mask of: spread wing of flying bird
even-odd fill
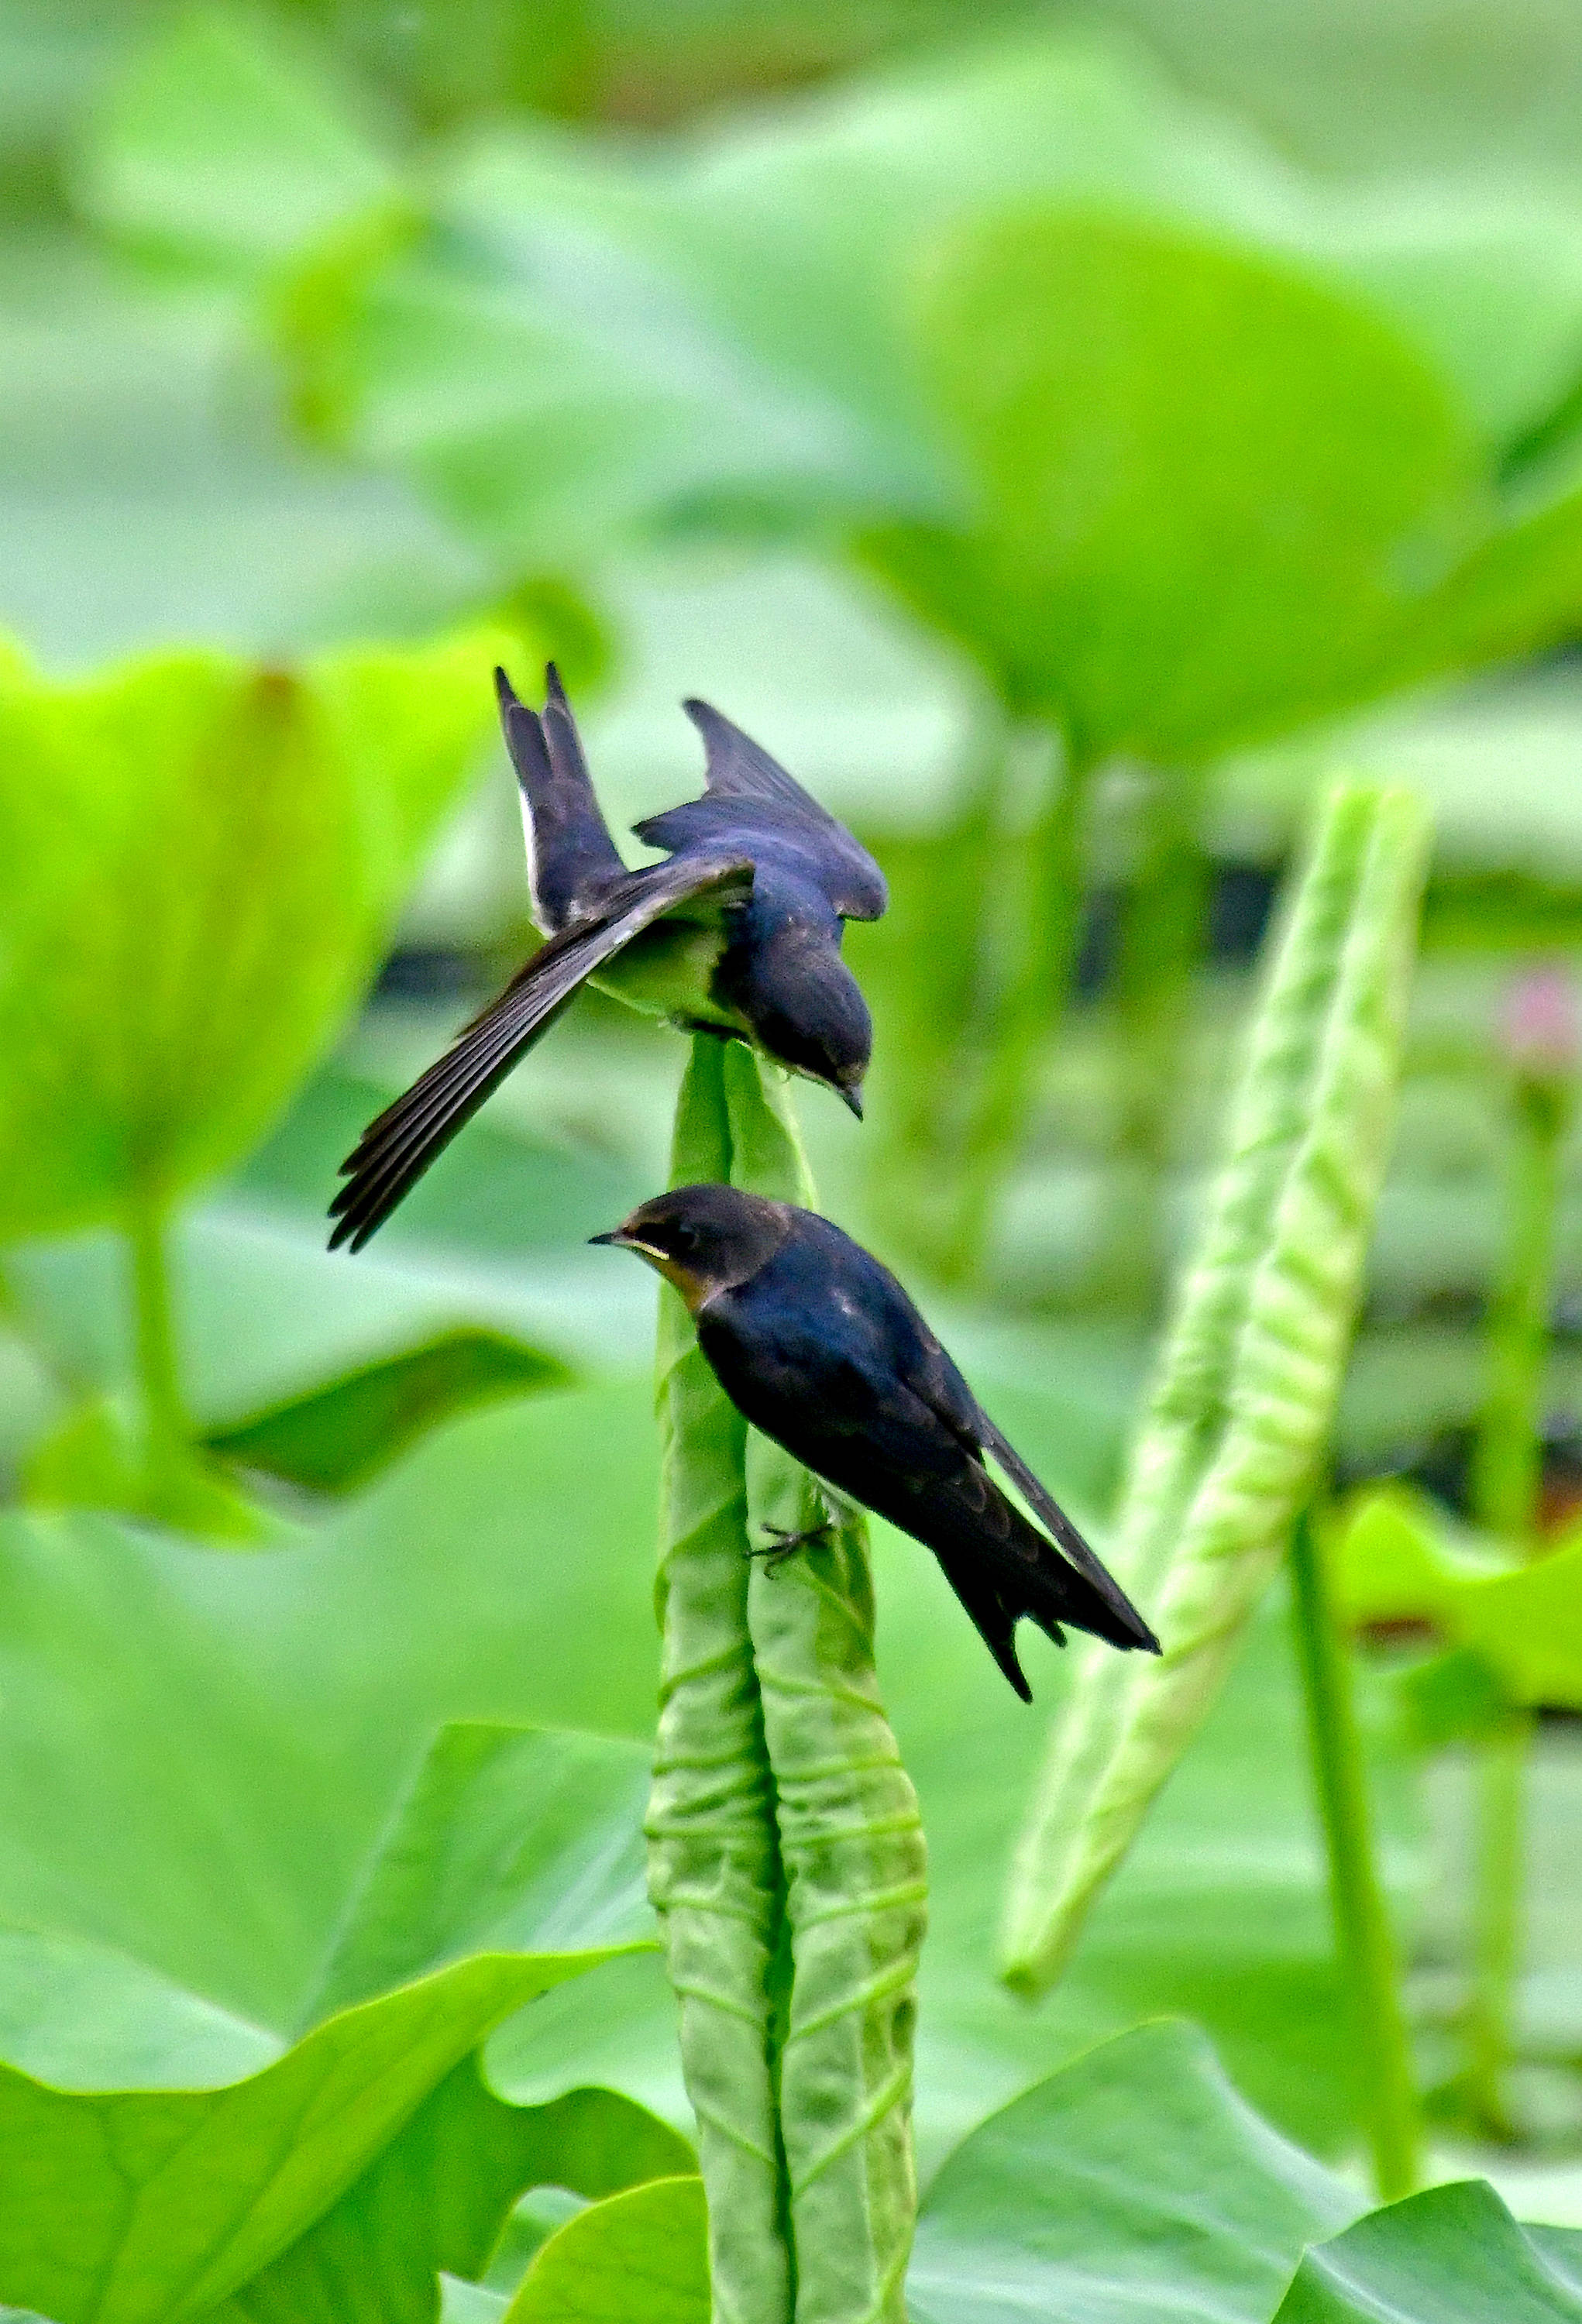
[[[651,845],[673,850],[716,843],[750,831],[756,839],[778,842],[782,851],[801,856],[813,871],[833,909],[844,918],[875,920],[887,909],[888,892],[883,872],[866,849],[759,745],[710,705],[692,697],[682,706],[703,738],[706,751],[706,791],[704,797],[649,817],[633,826],[636,835]]]
[[[605,884],[596,903],[548,940],[498,997],[460,1033],[448,1052],[369,1126],[341,1169],[346,1181],[330,1209],[336,1222],[329,1247],[360,1250],[452,1139],[591,975],[651,924],[689,905],[723,907],[751,893],[754,866],[750,856],[697,850]]]

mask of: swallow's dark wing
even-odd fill
[[[452,1046],[409,1090],[371,1124],[341,1168],[347,1180],[330,1209],[337,1222],[329,1247],[360,1249],[587,979],[653,921],[707,898],[719,903],[751,893],[751,861],[717,856],[679,858],[624,878],[621,890],[609,891],[600,918],[575,924],[545,944],[500,996],[463,1030]]]
[[[1132,1609],[1117,1614],[1110,1596],[1058,1551],[1018,1509],[980,1462],[930,1413],[934,1442],[920,1417],[910,1431],[913,1465],[880,1486],[872,1505],[931,1548],[957,1594],[1012,1683],[1005,1659],[1017,1619],[1027,1616],[1057,1644],[1064,1644],[1063,1624],[1091,1632],[1124,1649],[1147,1644],[1151,1636]],[[939,1456],[946,1443],[956,1455],[948,1466]]]
[[[918,1317],[916,1344],[904,1350],[902,1360],[907,1384],[975,1457],[989,1454],[1022,1495],[1065,1556],[1110,1611],[1122,1634],[1111,1640],[1158,1652],[1158,1639],[1067,1515],[978,1404],[949,1356]]]
[[[504,732],[519,784],[534,918],[541,929],[550,935],[598,911],[607,892],[629,875],[600,813],[574,722],[553,663],[546,670],[547,702],[541,715],[520,702],[504,669],[495,672]]]
[[[1131,1629],[1135,1646],[1156,1654],[1161,1651],[1157,1637],[1074,1525],[1001,1432],[979,1408],[982,1447],[1013,1481],[1067,1557],[1091,1583],[1121,1623]]]
[[[635,825],[636,835],[652,845],[672,848],[717,842],[733,833],[747,836],[761,830],[810,859],[834,909],[844,918],[878,919],[888,907],[888,890],[883,873],[868,852],[782,767],[738,727],[707,703],[693,698],[683,706],[706,743],[706,796]]]

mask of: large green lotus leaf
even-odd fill
[[[351,90],[335,85],[327,63],[278,22],[268,29],[232,10],[198,8],[162,26],[110,92],[79,170],[79,193],[94,214],[164,253],[248,273],[275,264],[392,197],[397,182],[386,140],[359,111]]]
[[[12,1519],[0,1544],[0,1919],[109,1950],[247,2027],[285,2035],[304,2020],[326,1960],[436,1729],[448,1720],[523,1720],[644,1738],[652,1732],[658,1662],[652,1609],[654,1453],[650,1388],[639,1379],[482,1413],[441,1430],[334,1520],[264,1557],[228,1558],[97,1518]],[[918,2127],[926,2161],[1076,2047],[1163,2007],[1207,2021],[1240,2083],[1284,2126],[1328,2145],[1349,2136],[1355,2105],[1297,1702],[1279,1609],[1271,1607],[1208,1725],[1086,1938],[1057,2010],[1030,2013],[993,1976],[994,1878],[1041,1748],[1041,1724],[1004,1690],[927,1553],[883,1532],[875,1544],[882,1684],[923,1805],[934,1867],[934,1930],[923,1960]],[[505,2097],[541,2103],[578,2081],[603,2080],[683,2122],[671,1998],[653,1957],[602,1969],[598,2008],[551,1993],[494,2038],[489,2078]],[[1056,1489],[1069,1489],[1073,1432],[1058,1377],[1004,1389],[976,1361],[976,1383]],[[488,1881],[458,1885],[430,1929],[522,1932]],[[86,2071],[89,2043],[43,1992],[26,2056],[38,2071],[54,2042]],[[1401,1762],[1377,1756],[1397,1872],[1410,1872],[1411,1818]],[[439,1866],[488,1872],[489,1813]],[[1028,1665],[1041,1704],[1059,1691],[1061,1657],[1032,1640]]]
[[[709,2324],[711,2310],[707,2242],[707,2208],[701,2178],[688,2176],[655,2181],[590,2208],[569,2220],[541,2248],[506,2313],[513,2324],[627,2324],[640,2315],[646,2324]]]
[[[208,2091],[67,2095],[7,2069],[0,2070],[0,2297],[41,2310],[64,2324],[166,2324],[211,2310],[285,2251],[354,2184],[504,2015],[606,1958],[595,1952],[536,1956],[481,1955],[328,2022],[253,2079]]]
[[[1485,2181],[1466,2181],[1437,2188],[1377,2211],[1306,2253],[1275,2319],[1275,2324],[1574,2324],[1582,2318],[1582,2233],[1554,2228],[1522,2228]]]
[[[359,2181],[301,2238],[213,2315],[230,2324],[434,2324],[437,2273],[478,2274],[488,2262],[510,2208],[527,2190],[550,2185],[597,2202],[632,2186],[695,2170],[697,2161],[687,2141],[631,2101],[607,2090],[582,2088],[540,2107],[514,2109],[491,2096],[469,2058],[439,2085]]]
[[[1494,1674],[1507,1701],[1522,1705],[1582,1709],[1582,1536],[1574,1532],[1540,1556],[1513,1564],[1487,1542],[1465,1542],[1422,1499],[1387,1489],[1361,1500],[1335,1545],[1340,1601],[1352,1620],[1429,1622]]]
[[[1475,486],[1471,443],[1432,371],[1369,309],[1269,261],[1117,218],[1044,213],[988,226],[957,238],[934,266],[921,318],[924,354],[979,485],[976,516],[962,530],[895,530],[874,544],[880,561],[921,607],[995,659],[1013,694],[1062,715],[1084,751],[1133,749],[1167,761],[1193,758],[1270,725],[1287,724],[1366,687],[1386,634],[1462,547]]]
[[[826,507],[862,502],[872,491],[876,461],[853,416],[791,390],[705,316],[681,283],[628,241],[592,223],[552,210],[523,223],[496,221],[476,234],[442,231],[379,270],[364,288],[349,334],[344,370],[356,411],[354,440],[365,457],[405,470],[491,558],[514,570],[556,570],[640,535],[744,526],[754,532],[801,521]]]
[[[983,2123],[943,2164],[923,2204],[908,2283],[908,2310],[916,2324],[995,2324],[1033,2315],[1061,2318],[1063,2324],[1155,2324],[1165,2318],[1226,2324],[1264,2324],[1308,2243],[1349,2224],[1363,2208],[1355,2193],[1277,2135],[1235,2093],[1200,2034],[1170,2024],[1147,2026],[1093,2051]]]
[[[653,1493],[648,1395],[636,1384],[504,1407],[449,1427],[328,1526],[267,1555],[235,1558],[88,1516],[10,1519],[0,1531],[1,1684],[9,1711],[0,1742],[0,1921],[81,1939],[123,1954],[247,2024],[283,2034],[301,2022],[355,1885],[439,1726],[452,1719],[516,1719],[646,1737],[652,1723],[658,1656],[650,1601]]]
[[[190,652],[137,663],[81,685],[56,686],[14,664],[0,672],[0,908],[9,936],[1,989],[0,1236],[56,1231],[116,1212],[133,1200],[158,1203],[225,1166],[257,1137],[345,1011],[370,965],[421,844],[466,775],[490,721],[487,640],[475,637],[418,650],[354,650],[324,658],[297,676]]]
[[[309,2010],[316,2015],[343,2007],[473,1950],[545,1950],[626,1942],[652,1934],[643,1835],[652,1754],[640,1743],[597,1736],[476,1723],[450,1725],[440,1733],[351,1900]]]
[[[1392,663],[1399,682],[1517,656],[1569,633],[1582,600],[1582,491],[1576,486],[1574,456],[1563,466],[1559,489],[1516,506],[1424,600],[1394,647]]]
[[[1436,185],[1430,195],[1384,180],[1365,190],[1340,189],[1301,171],[1240,120],[1172,86],[1152,57],[1106,30],[986,46],[969,55],[925,59],[824,94],[791,118],[726,123],[670,187],[669,248],[681,248],[711,300],[764,357],[861,407],[876,421],[928,429],[899,338],[896,287],[921,240],[973,214],[1047,198],[1217,228],[1363,291],[1444,374],[1494,446],[1541,421],[1570,391],[1582,349],[1582,207],[1559,190]],[[508,200],[511,173],[497,145],[474,183]]]
[[[70,1936],[6,1927],[0,1933],[0,2058],[60,2089],[190,2089],[240,2080],[273,2062],[283,2046],[279,2037],[121,1952]]]

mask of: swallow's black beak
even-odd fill
[[[622,1247],[629,1240],[624,1226],[603,1233],[597,1234],[587,1239],[590,1245]]]
[[[843,1101],[860,1122],[864,1118],[864,1111],[861,1084],[837,1084],[837,1093]]]

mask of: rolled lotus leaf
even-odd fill
[[[683,2069],[698,2122],[717,2324],[899,2324],[917,2200],[910,2126],[916,1971],[924,1923],[925,1858],[916,1799],[877,1695],[873,1656],[874,1603],[863,1524],[844,1522],[772,1572],[748,1555],[772,1524],[794,1532],[819,1525],[825,1511],[808,1473],[743,1423],[700,1356],[680,1301],[662,1292],[658,1384],[664,1449],[660,1609],[663,1636],[661,1722],[649,1819],[650,1884],[680,2007]],[[812,1200],[806,1163],[787,1111],[766,1093],[757,1061],[744,1047],[698,1039],[678,1104],[672,1183],[714,1178],[782,1199]]]
[[[1013,1860],[1003,1927],[1003,1973],[1030,1996],[1046,1990],[1063,1969],[1094,1902],[1126,1853],[1148,1809],[1206,1716],[1315,1482],[1346,1356],[1391,1130],[1429,834],[1422,807],[1407,790],[1344,785],[1324,805],[1305,868],[1275,945],[1233,1114],[1228,1154],[1169,1331],[1107,1556],[1124,1585],[1156,1624],[1164,1649],[1158,1662],[1082,1648]]]

